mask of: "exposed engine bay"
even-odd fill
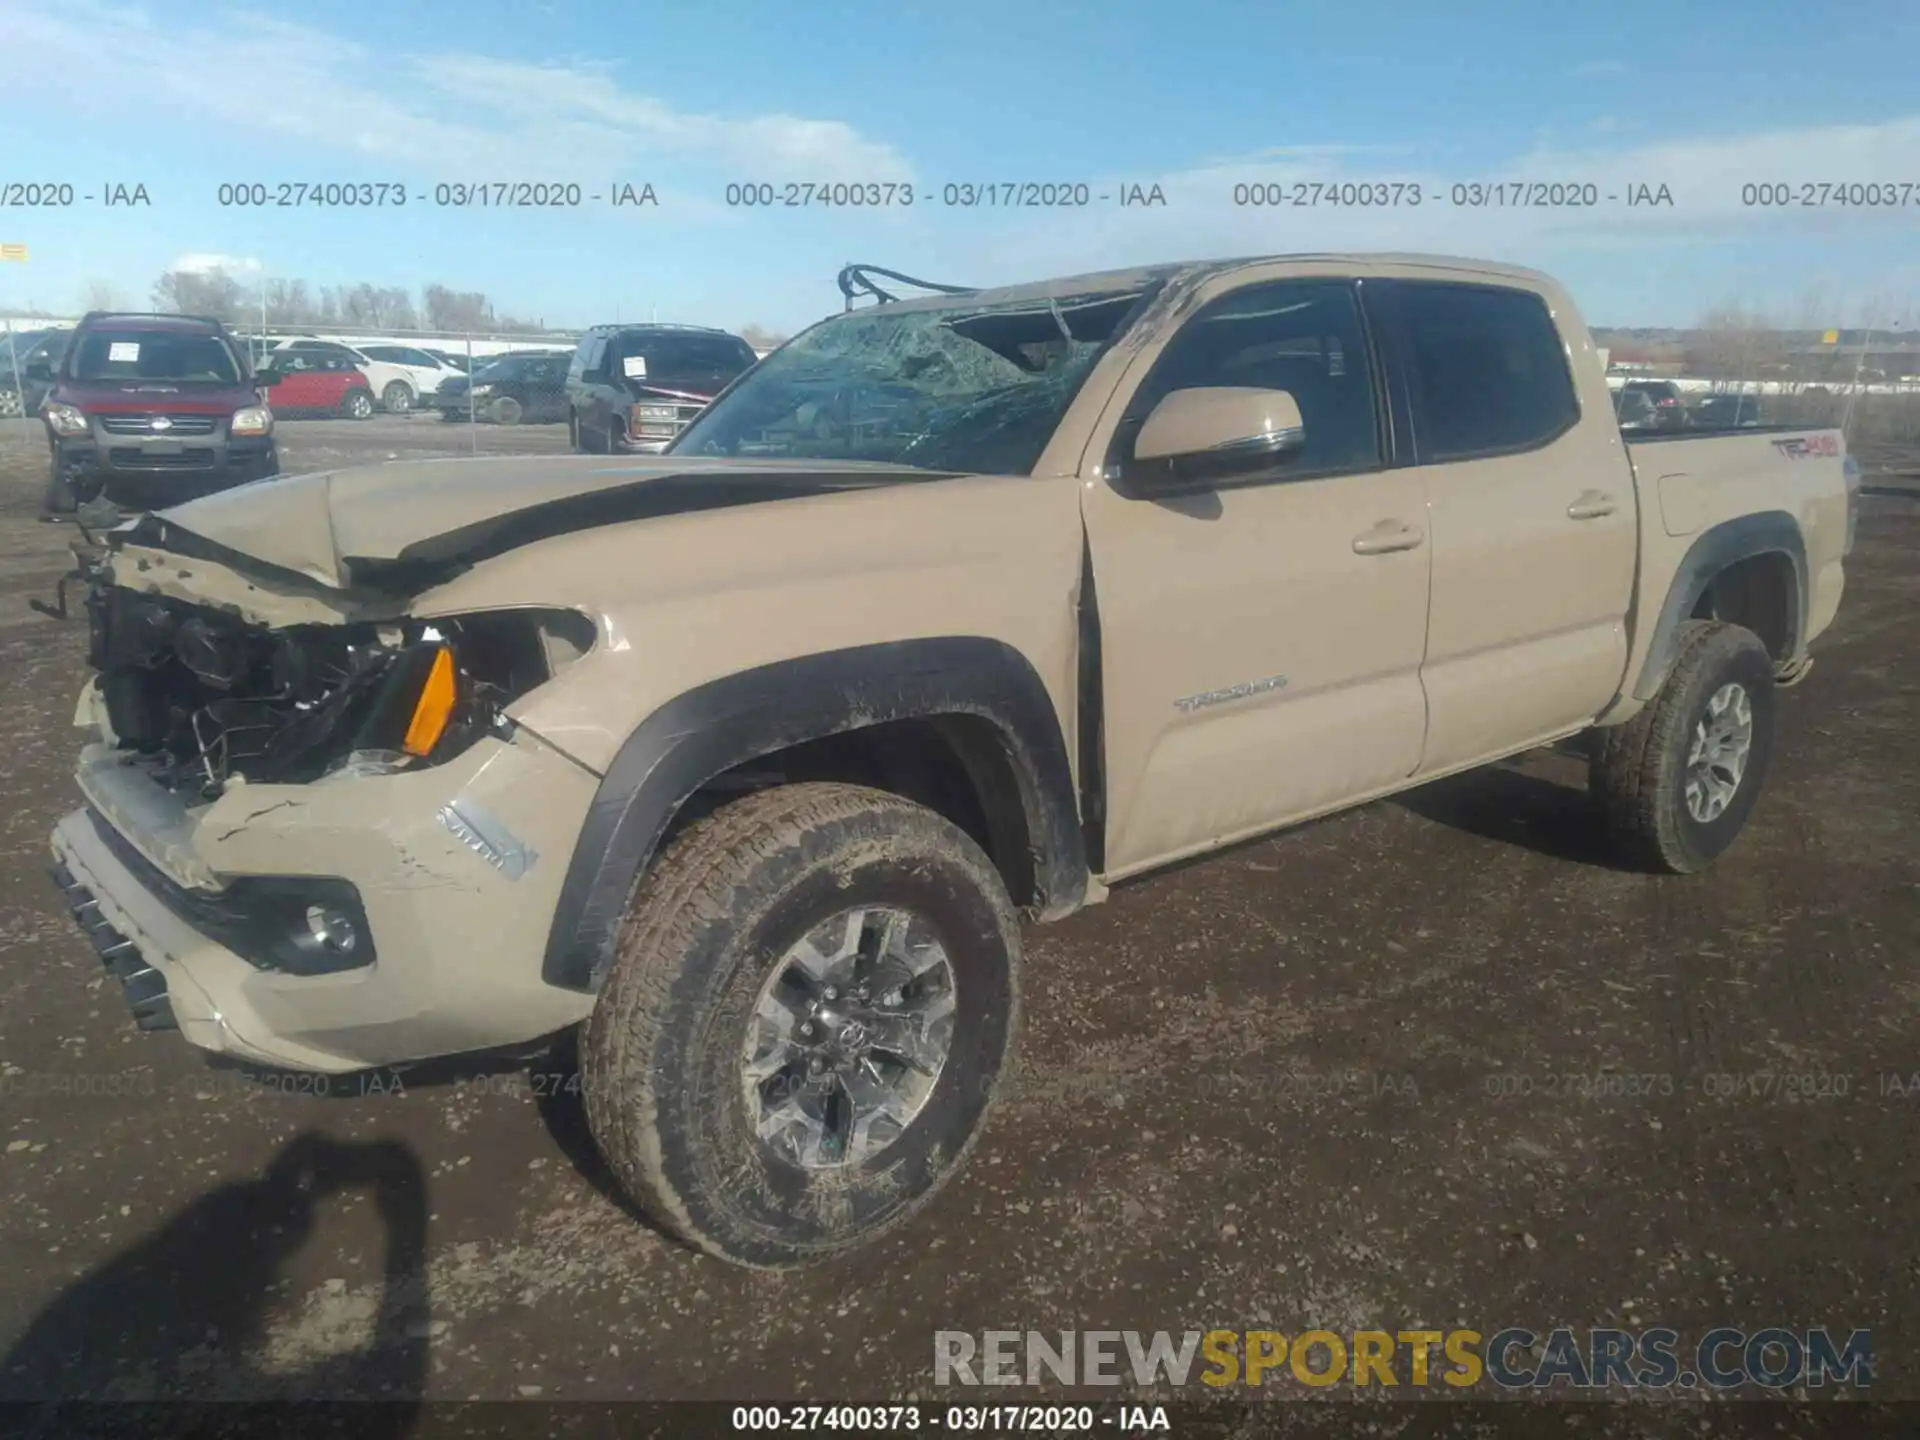
[[[549,678],[561,664],[592,647],[593,624],[577,612],[526,609],[434,620],[265,627],[213,608],[126,589],[96,572],[86,592],[90,663],[96,668],[108,725],[121,748],[146,756],[152,776],[170,790],[212,801],[235,776],[256,783],[311,783],[334,775],[388,773],[447,760],[487,733],[511,733],[503,708]]]

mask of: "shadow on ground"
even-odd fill
[[[1470,835],[1520,847],[1559,860],[1616,871],[1632,869],[1620,857],[1598,808],[1587,791],[1584,764],[1562,755],[1543,752],[1511,762],[1446,778],[1393,798],[1391,802],[1420,817]]]
[[[0,1363],[0,1400],[19,1401],[98,1399],[152,1400],[183,1394],[252,1400],[360,1398],[418,1402],[427,1378],[427,1299],[424,1284],[428,1211],[424,1169],[410,1148],[394,1142],[342,1143],[309,1132],[289,1142],[258,1179],[226,1185],[200,1198],[141,1241],[82,1277],[40,1310]],[[366,1345],[289,1373],[263,1369],[258,1354],[281,1270],[311,1235],[325,1201],[354,1189],[368,1190],[376,1202],[386,1239],[382,1295]],[[358,1436],[398,1436],[411,1430],[416,1406],[402,1402],[370,1410]]]

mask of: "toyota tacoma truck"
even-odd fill
[[[338,1074],[578,1035],[584,1112],[630,1199],[673,1235],[724,1260],[770,1269],[831,1257],[904,1220],[962,1163],[990,1110],[1017,1026],[1022,921],[1056,921],[1156,867],[1538,747],[1569,741],[1590,757],[1596,816],[1644,866],[1689,873],[1712,863],[1748,823],[1773,753],[1777,690],[1798,680],[1840,603],[1858,473],[1833,430],[1750,429],[1623,440],[1586,324],[1554,280],[1518,267],[1405,255],[1321,255],[1175,265],[867,304],[820,322],[734,381],[662,455],[417,460],[280,478],[120,522],[86,560],[91,675],[78,702],[80,806],[53,833],[57,881],[143,1023],[247,1063]]]

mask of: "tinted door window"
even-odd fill
[[[1496,287],[1397,282],[1391,287],[1407,347],[1418,444],[1423,461],[1431,463],[1530,449],[1548,443],[1578,421],[1578,405],[1561,338],[1543,299],[1529,292]]]
[[[1351,285],[1340,281],[1298,281],[1251,287],[1212,301],[1182,326],[1130,404],[1116,436],[1117,459],[1123,466],[1139,428],[1162,398],[1176,390],[1200,387],[1256,387],[1288,391],[1298,403],[1305,433],[1305,449],[1284,464],[1287,477],[1373,469],[1381,464],[1381,447],[1372,373],[1359,309]]]

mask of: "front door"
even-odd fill
[[[1088,452],[1102,462],[1083,489],[1100,631],[1106,796],[1104,873],[1112,877],[1177,858],[1401,782],[1418,764],[1426,725],[1419,670],[1425,641],[1430,559],[1423,475],[1413,467],[1390,468],[1381,388],[1354,281],[1279,263],[1239,270],[1214,281],[1162,351],[1144,353],[1121,383],[1110,421]],[[1131,492],[1125,480],[1132,439],[1155,403],[1173,390],[1198,386],[1264,387],[1291,392],[1302,414],[1306,447],[1267,471],[1212,491],[1158,499]]]

